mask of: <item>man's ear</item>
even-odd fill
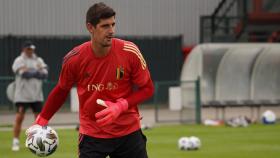
[[[95,27],[90,23],[86,23],[87,29],[91,34],[94,32]]]

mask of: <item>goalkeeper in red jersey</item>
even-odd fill
[[[55,114],[65,101],[72,86],[76,85],[79,98],[79,112],[80,126],[79,130],[80,134],[79,139],[79,158],[105,158],[109,156],[112,158],[148,158],[146,150],[146,138],[142,133],[140,127],[140,119],[137,105],[151,97],[154,91],[154,87],[146,62],[137,46],[131,42],[114,38],[115,30],[115,11],[105,4],[101,2],[95,4],[88,9],[86,17],[86,26],[91,36],[91,40],[76,47],[67,54],[64,58],[61,73],[60,71],[59,81],[48,97],[42,111],[37,118],[34,126],[45,126],[54,114]]]

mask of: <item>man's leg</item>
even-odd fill
[[[25,109],[23,105],[18,105],[17,107],[17,111],[15,121],[13,132],[13,137],[14,135],[12,149],[14,151],[18,151],[19,149],[19,138],[21,130],[22,123],[24,119]]]
[[[108,153],[112,152],[114,147],[113,145],[113,141],[109,140],[109,139],[93,138],[89,136],[81,134],[79,136],[79,158],[106,158],[108,155]]]
[[[148,158],[147,152],[146,149],[146,140],[147,142],[146,136],[141,132],[143,131],[139,130],[137,131],[132,133],[128,135],[121,138],[119,138],[116,150],[111,154],[110,153],[110,158]]]
[[[35,103],[31,103],[30,105],[34,115],[35,121],[37,117],[38,116],[42,109],[42,104],[43,106],[42,102],[33,102]]]

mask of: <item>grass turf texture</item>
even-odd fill
[[[173,125],[156,127],[150,130],[144,131],[145,134],[148,138],[148,152],[150,158],[181,158],[185,157],[198,158],[269,158],[279,158],[280,154],[280,124],[274,125],[253,125],[246,128],[215,127],[209,127],[198,125]],[[78,133],[74,130],[57,130],[60,139],[60,143],[56,152],[48,158],[77,158],[77,137]],[[28,158],[37,157],[24,147],[24,141],[23,132],[21,135],[21,150],[18,152],[12,152],[11,149],[12,132],[4,132],[0,131],[0,158]],[[190,135],[198,136],[202,142],[202,149],[195,151],[180,151],[177,147],[177,140],[182,136],[192,136]]]

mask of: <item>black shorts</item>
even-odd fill
[[[110,158],[148,158],[146,148],[146,140],[147,142],[146,136],[141,132],[143,131],[139,130],[137,131],[125,136],[117,138],[105,139],[99,138],[95,138],[85,135],[80,134],[79,139],[79,158],[105,158],[110,155]]]
[[[16,111],[19,112],[19,108],[22,107],[23,107],[23,112],[24,112],[30,107],[34,113],[40,113],[42,109],[42,102],[32,102],[28,103],[20,102],[16,102],[15,105],[16,107]]]

